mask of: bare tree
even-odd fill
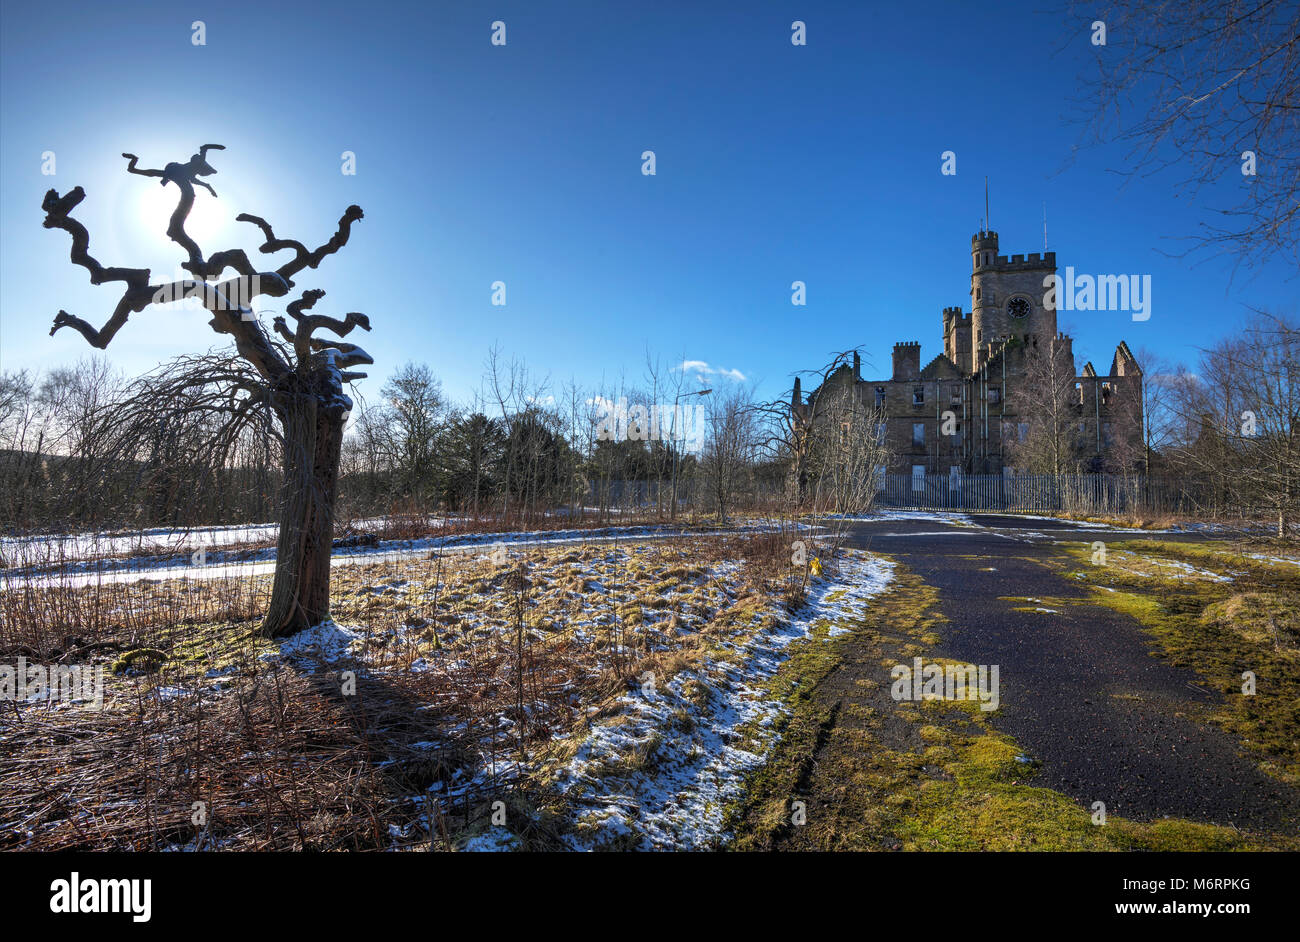
[[[1151,472],[1153,459],[1176,442],[1178,430],[1178,418],[1174,405],[1178,380],[1175,369],[1166,360],[1147,348],[1140,348],[1135,354],[1142,377],[1141,416],[1141,467],[1147,474]],[[1132,408],[1130,404],[1122,409],[1115,419],[1121,424],[1132,417]],[[1125,399],[1126,404],[1135,401]]]
[[[267,518],[261,495],[271,489],[263,471],[280,457],[281,437],[264,402],[247,391],[258,379],[249,363],[225,350],[182,356],[133,381],[121,395],[103,407],[104,421],[112,430],[102,467],[111,498],[120,504],[134,498],[136,519],[141,523],[180,526]]]
[[[1130,146],[1128,172],[1143,175],[1170,168],[1181,174],[1177,187],[1189,195],[1208,189],[1227,203],[1217,210],[1223,222],[1206,224],[1190,248],[1230,253],[1253,265],[1277,253],[1300,262],[1300,62],[1300,4],[1288,0],[1117,0],[1100,9],[1075,3],[1081,21],[1104,24],[1105,44],[1094,42],[1097,72],[1081,96],[1092,132],[1100,139],[1116,138]]]
[[[1079,452],[1080,395],[1074,384],[1076,378],[1073,359],[1069,346],[1058,337],[1039,347],[1023,348],[1023,371],[1007,398],[1007,411],[1019,421],[1003,429],[1004,447],[1020,470],[1060,477],[1076,468]]]
[[[756,431],[751,399],[744,389],[734,389],[729,391],[716,390],[708,399],[706,410],[706,435],[700,459],[701,470],[710,501],[717,508],[720,523],[728,523],[728,513],[744,485],[755,449]]]
[[[351,311],[343,319],[308,313],[325,293],[309,289],[285,308],[296,324],[291,330],[283,316],[275,318],[272,337],[249,305],[256,296],[284,297],[295,286],[293,278],[308,267],[313,269],[347,243],[353,223],[364,217],[360,206],[348,206],[333,237],[312,251],[299,241],[278,238],[266,220],[243,212],[236,220],[255,224],[263,234],[262,254],[290,250],[294,256],[272,271],[257,271],[242,249],[223,250],[206,257],[184,228],[199,185],[216,195],[211,186],[199,178],[215,174],[206,154],[222,145],[205,145],[185,163],[171,162],[162,169],[140,169],[137,156],[126,153],[128,173],[156,178],[179,189],[178,201],[166,233],[188,256],[181,266],[194,277],[174,282],[151,283],[149,269],[106,268],[88,253],[89,232],[69,214],[86,196],[80,185],[62,197],[53,189],[44,196],[45,228],[63,228],[72,238],[71,261],[87,269],[93,285],[122,281],[126,286],[109,319],[101,329],[60,309],[50,334],[70,326],[93,346],[104,350],[131,316],[155,304],[196,297],[212,316],[209,326],[232,339],[238,354],[252,369],[256,381],[232,380],[246,395],[228,407],[239,411],[267,405],[279,422],[284,441],[280,523],[274,583],[262,630],[272,636],[290,633],[328,619],[333,520],[343,428],[353,403],[343,390],[343,384],[365,376],[350,369],[374,361],[356,345],[313,336],[323,328],[342,338],[356,328],[371,329],[366,315]],[[229,268],[237,275],[214,284]]]
[[[1287,536],[1292,522],[1300,515],[1300,323],[1258,311],[1248,319],[1241,336],[1223,341],[1203,353],[1200,382],[1194,385],[1183,408],[1200,413],[1200,425],[1196,440],[1185,450],[1188,461],[1202,473],[1210,475],[1234,502],[1269,510],[1276,522],[1278,536]]]
[[[810,456],[813,439],[813,416],[805,413],[795,406],[795,399],[802,405],[801,379],[796,376],[791,394],[774,400],[755,404],[753,410],[756,426],[756,453],[769,461],[785,463],[788,469],[785,493],[786,499],[793,508],[801,507],[808,493]]]
[[[1181,364],[1169,378],[1171,408],[1175,416],[1174,440],[1164,455],[1164,464],[1179,478],[1185,499],[1202,513],[1217,517],[1232,506],[1240,507],[1244,498],[1240,488],[1240,476],[1237,472],[1237,457],[1227,434],[1234,407],[1230,390],[1222,382],[1226,377],[1219,375],[1218,366],[1207,354],[1203,356],[1199,374],[1192,372]]]
[[[859,378],[861,359],[857,349],[838,352],[824,367],[809,374],[819,382],[804,402],[793,402],[787,407],[791,418],[780,425],[791,461],[791,474],[800,505],[810,496],[817,508],[828,504],[836,514],[860,514],[869,509],[876,495],[876,486],[887,464],[887,449],[882,432],[886,418],[883,406],[867,399]]]
[[[390,469],[396,476],[395,485],[422,511],[427,509],[436,498],[442,464],[439,454],[440,441],[447,425],[447,406],[440,383],[427,365],[408,362],[391,377],[382,390],[382,400],[376,411],[381,434],[375,443],[387,458]]]

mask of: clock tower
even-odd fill
[[[1012,339],[1031,347],[1055,337],[1057,332],[1055,304],[1048,306],[1050,286],[1043,283],[1056,272],[1055,253],[1003,256],[998,254],[998,234],[991,230],[982,230],[972,237],[971,247],[972,261],[971,292],[973,365],[976,370],[988,360],[991,349],[1003,341]]]

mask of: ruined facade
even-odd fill
[[[1107,373],[1099,374],[1090,362],[1077,373],[1070,337],[1058,332],[1054,298],[1044,282],[1056,273],[1055,253],[999,256],[997,232],[981,231],[971,239],[970,311],[958,305],[942,310],[943,352],[922,366],[921,343],[912,341],[894,344],[890,378],[862,379],[859,356],[836,371],[805,399],[797,380],[790,408],[798,421],[815,422],[817,398],[833,385],[850,387],[863,405],[878,405],[884,414],[875,431],[888,445],[888,473],[1000,474],[1023,470],[1024,449],[1016,450],[1037,427],[1021,413],[1035,398],[1016,390],[1042,371],[1027,370],[1027,359],[1053,348],[1065,364],[1061,380],[1074,386],[1066,389],[1072,465],[1082,471],[1129,470],[1141,449],[1142,375],[1127,345],[1120,341]]]

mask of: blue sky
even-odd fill
[[[218,201],[201,196],[192,227],[205,251],[260,244],[256,229],[232,221],[242,211],[267,217],[279,236],[324,242],[350,202],[366,210],[348,247],[297,283],[327,290],[320,312],[366,311],[376,329],[361,341],[377,362],[360,391],[373,397],[386,374],[410,359],[428,362],[455,399],[477,389],[492,344],[558,386],[572,377],[584,386],[642,379],[647,349],[666,365],[689,358],[743,374],[765,398],[787,390],[793,371],[820,366],[834,350],[863,346],[869,374],[886,374],[894,341],[920,340],[924,361],[941,351],[940,309],[969,302],[969,240],[983,216],[985,175],[1003,254],[1042,251],[1042,204],[1047,203],[1049,247],[1079,272],[1152,275],[1152,319],[1134,324],[1125,313],[1062,314],[1078,355],[1105,370],[1118,340],[1186,361],[1238,323],[1247,304],[1296,313],[1296,274],[1277,263],[1232,277],[1232,261],[1166,258],[1209,212],[1177,195],[1172,174],[1124,180],[1125,150],[1110,146],[1071,154],[1080,135],[1072,102],[1092,58],[1087,17],[1074,21],[1032,2],[995,4],[494,2],[490,3],[62,3],[5,3],[0,28],[0,369],[51,367],[92,352],[75,332],[47,333],[59,307],[100,324],[119,296],[117,284],[95,288],[69,260],[67,234],[41,228],[43,191],[83,186],[89,196],[78,210],[100,262],[176,274],[181,255],[162,235],[173,189],[125,172],[124,150],[153,167],[188,158],[204,142],[227,146],[211,156]],[[142,372],[168,357],[219,343],[199,313],[156,307],[131,318],[107,353],[127,373]],[[1208,203],[1221,206],[1244,181],[1234,165]],[[790,45],[792,20],[807,22],[807,46]],[[807,283],[807,307],[790,305],[792,281]],[[940,175],[942,151],[957,153],[957,176]],[[491,21],[505,21],[507,45],[490,45]],[[192,21],[205,21],[207,46],[191,45]],[[656,151],[657,175],[641,174],[641,153]],[[507,305],[491,305],[491,283],[506,282]],[[344,150],[356,153],[356,175],[339,172]],[[55,152],[56,175],[41,175],[43,152]]]

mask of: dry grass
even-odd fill
[[[268,577],[20,587],[0,594],[0,660],[96,664],[107,669],[106,704],[99,713],[66,703],[6,704],[0,720],[0,847],[42,849],[397,849],[447,848],[482,824],[497,798],[531,821],[522,838],[553,843],[538,771],[569,753],[580,734],[648,669],[670,677],[726,642],[791,588],[788,540],[755,536],[580,545],[512,553],[505,566],[469,553],[335,567],[333,618],[356,631],[341,658],[288,657],[255,633],[270,583]]]

